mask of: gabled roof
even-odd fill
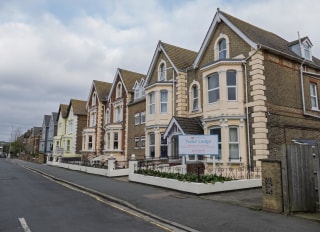
[[[293,52],[289,47],[290,43],[286,40],[275,34],[257,27],[232,16],[218,9],[212,22],[205,38],[202,44],[194,63],[194,68],[198,67],[201,59],[206,49],[209,44],[212,37],[218,24],[222,21],[230,28],[239,36],[249,45],[254,49],[261,47],[265,49],[280,53],[289,57],[301,60],[302,58]],[[312,61],[317,62],[317,58]]]
[[[86,101],[83,100],[71,99],[68,107],[68,115],[70,112],[71,106],[73,109],[73,114],[76,115],[87,115],[86,106]]]
[[[306,41],[311,45],[312,45],[312,44],[309,38],[307,36],[300,39],[298,39],[288,43],[288,45],[289,47],[296,44],[303,43]]]
[[[40,134],[42,130],[42,127],[33,127],[32,130],[32,136],[35,136]]]
[[[44,115],[43,121],[43,125],[46,127],[49,127],[51,115]]]
[[[145,78],[145,75],[143,74],[127,70],[118,68],[113,81],[111,89],[110,88],[108,99],[110,99],[112,94],[112,93],[116,87],[116,82],[118,75],[120,79],[127,94],[128,94],[128,90],[131,90],[133,87],[136,81],[141,79],[142,77]]]
[[[169,132],[170,132],[172,127],[175,126],[178,128],[180,134],[181,133],[183,135],[199,135],[199,134],[203,135],[204,131],[203,130],[202,124],[200,118],[196,117],[192,118],[182,117],[173,116],[164,134],[164,137],[167,137]]]
[[[52,112],[51,117],[53,120],[55,126],[57,124],[57,120],[58,114],[57,112]],[[50,120],[51,120],[51,119],[50,118]]]
[[[192,66],[193,63],[197,55],[197,52],[186,49],[172,45],[159,41],[149,68],[147,75],[146,83],[148,82],[153,71],[155,69],[156,61],[160,52],[163,52],[166,57],[169,61],[171,65],[171,66],[175,71],[177,73],[181,72],[185,72],[188,67]]]
[[[57,122],[60,115],[61,115],[62,118],[66,118],[67,117],[68,109],[68,105],[66,104],[60,104],[58,112],[57,120]]]
[[[87,107],[90,101],[90,98],[94,90],[96,90],[98,99],[100,102],[105,101],[106,101],[112,86],[112,83],[95,80],[93,80],[91,88],[89,94],[87,102]]]

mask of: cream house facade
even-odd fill
[[[187,113],[186,78],[188,67],[192,66],[192,63],[196,55],[196,52],[170,45],[159,41],[148,72],[145,86],[146,100],[146,121],[145,125],[146,145],[146,159],[161,158],[168,158],[168,151],[168,144],[171,144],[164,135],[167,128],[173,116],[182,116],[186,117]]]

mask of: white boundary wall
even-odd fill
[[[184,192],[187,192],[200,195],[201,194],[229,191],[236,190],[253,188],[262,187],[262,179],[248,179],[229,181],[221,182],[217,182],[214,184],[209,183],[205,184],[204,183],[186,182],[171,179],[156,177],[138,174],[135,174],[134,171],[138,161],[129,161],[129,181],[151,185],[166,188],[172,189]]]
[[[91,174],[104,176],[111,177],[124,176],[128,176],[129,172],[129,169],[115,169],[114,162],[114,160],[110,159],[112,160],[108,160],[108,169],[97,168],[84,166],[72,164],[63,163],[57,162],[47,161],[47,165],[55,166],[59,167],[76,171],[79,171]]]

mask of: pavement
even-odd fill
[[[57,180],[71,184],[81,189],[134,209],[145,214],[171,224],[180,226],[181,229],[187,231],[274,231],[272,232],[281,231],[319,231],[320,213],[301,213],[293,215],[286,215],[267,212],[262,210],[262,195],[261,188],[203,195],[199,196],[195,195],[142,184],[129,182],[127,177],[110,178],[72,171],[61,168],[27,162],[19,160],[13,160],[12,162],[51,177]]]

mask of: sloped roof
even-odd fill
[[[201,119],[198,117],[191,118],[174,116],[171,120],[166,129],[164,135],[166,137],[168,136],[172,128],[175,126],[177,127],[179,132],[184,135],[203,135],[204,131],[202,126]]]
[[[179,125],[185,134],[191,134],[193,135],[202,134],[204,133],[201,122],[200,118],[196,117],[195,118],[179,117],[174,117],[176,121]]]
[[[111,89],[112,85],[112,83],[106,82],[95,80],[93,82],[95,89],[96,90],[99,101],[105,101],[107,98]]]
[[[53,117],[54,125],[58,124],[57,123],[58,113],[56,112],[52,112],[51,117],[52,119]]]
[[[44,115],[44,124],[47,128],[49,126],[50,122],[51,115]]]
[[[146,80],[146,84],[148,83],[152,73],[155,68],[157,58],[158,58],[160,52],[162,51],[169,61],[173,68],[176,72],[185,72],[188,67],[191,67],[194,62],[194,61],[197,56],[197,52],[186,49],[172,45],[159,41],[157,47],[155,51],[148,71]]]
[[[40,134],[42,130],[42,127],[33,127],[32,130],[32,135],[35,136]]]
[[[139,73],[119,68],[119,71],[123,79],[124,84],[128,90],[132,89],[136,81],[140,80],[141,78],[146,76],[146,75]]]
[[[72,105],[74,115],[87,115],[86,106],[86,101],[83,100],[71,99],[70,102],[68,109],[68,115],[71,107]]]
[[[255,49],[258,49],[260,45],[264,49],[270,50],[281,53],[282,55],[286,55],[290,57],[295,59],[302,60],[303,58],[294,53],[290,48],[293,43],[298,41],[290,42],[273,33],[260,28],[241,20],[222,11],[218,9],[204,41],[201,47],[197,57],[194,64],[194,67],[197,67],[199,61],[204,51],[208,45],[210,38],[214,32],[215,28],[220,21],[224,22],[251,46]],[[319,60],[313,56],[313,61],[315,65],[320,65]],[[304,39],[308,37],[304,37]]]
[[[160,43],[163,47],[166,53],[169,57],[170,59],[173,63],[176,68],[180,71],[185,71],[186,68],[190,67],[193,63],[197,55],[197,52],[193,51],[183,48],[168,44],[161,41],[160,42]]]
[[[116,81],[119,75],[121,82],[122,82],[124,86],[123,86],[127,94],[128,93],[130,89],[131,90],[136,82],[137,81],[141,79],[143,77],[144,79],[146,75],[139,73],[123,69],[118,68],[113,81],[111,89],[109,92],[108,98],[109,100],[114,90],[117,83]]]
[[[59,108],[58,115],[61,114],[62,117],[65,118],[67,117],[68,109],[68,105],[66,104],[60,104]]]

